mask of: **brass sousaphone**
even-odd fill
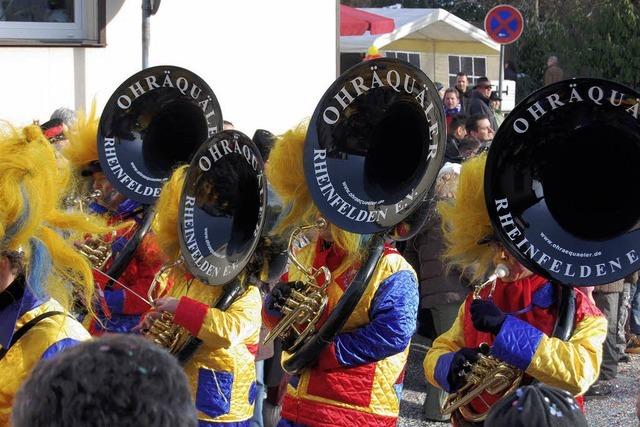
[[[317,106],[309,124],[304,150],[304,165],[306,181],[316,206],[328,221],[348,231],[369,236],[368,253],[362,267],[322,326],[317,325],[318,313],[326,302],[326,295],[313,276],[326,275],[328,270],[309,272],[310,279],[303,290],[294,290],[282,311],[286,314],[269,338],[279,336],[287,346],[288,356],[282,364],[289,373],[296,373],[313,363],[322,350],[340,330],[360,300],[381,257],[385,237],[397,235],[409,237],[407,219],[421,205],[434,182],[443,160],[446,135],[443,108],[435,86],[421,70],[404,61],[386,58],[360,63],[345,72],[328,89]]]
[[[567,341],[570,337],[574,320],[575,305],[573,288],[610,283],[623,278],[640,268],[640,200],[627,190],[640,182],[640,170],[637,166],[640,156],[639,94],[624,85],[606,80],[581,78],[554,83],[530,95],[511,112],[499,129],[489,151],[486,165],[484,186],[486,202],[495,233],[505,248],[526,268],[552,281],[559,290],[558,313],[554,336]],[[458,409],[467,421],[482,421],[487,414],[472,410],[466,397],[479,395],[493,380],[493,374],[483,375],[473,368],[467,379],[473,380],[452,396],[445,405],[446,414]],[[485,373],[494,371],[481,366]]]

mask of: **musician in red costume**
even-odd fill
[[[450,262],[480,279],[501,263],[509,269],[507,275],[481,291],[478,299],[468,296],[450,330],[435,340],[424,361],[425,374],[428,381],[450,393],[458,390],[465,384],[465,375],[478,358],[478,348],[482,342],[491,345],[491,355],[523,371],[525,383],[534,380],[571,392],[574,396],[581,396],[597,378],[602,357],[602,346],[607,332],[607,321],[584,293],[577,288],[572,333],[567,341],[553,337],[557,319],[560,289],[548,280],[529,271],[521,264],[496,240],[485,203],[483,182],[486,154],[463,163],[456,200],[441,203],[439,207],[447,244],[445,256]],[[452,414],[453,425],[481,425],[464,419],[458,410]],[[477,397],[470,405],[474,412],[486,412],[487,406]],[[485,392],[481,397],[491,406],[500,396],[490,396]]]
[[[110,248],[109,258],[104,265],[94,267],[94,281],[103,294],[97,311],[101,321],[91,318],[88,328],[92,335],[100,335],[105,332],[116,333],[127,333],[139,323],[141,315],[150,309],[150,305],[146,302],[148,290],[156,274],[164,264],[164,258],[152,232],[148,232],[142,239],[122,273],[115,281],[107,273],[120,252],[124,250],[128,241],[134,237],[144,218],[143,207],[141,203],[128,199],[116,190],[103,173],[98,158],[96,137],[99,121],[95,113],[95,104],[88,116],[80,113],[77,121],[68,132],[69,143],[63,154],[82,176],[90,179],[91,189],[96,195],[95,200],[88,207],[95,214],[106,216],[109,225],[117,227],[117,231],[112,235],[90,237],[86,243],[107,244]]]

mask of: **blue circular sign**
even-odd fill
[[[509,44],[514,42],[519,38],[523,31],[524,21],[523,17],[519,10],[509,5],[500,5],[491,9],[486,15],[484,24],[486,32],[491,39],[501,44]]]

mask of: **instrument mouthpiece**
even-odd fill
[[[504,264],[501,263],[496,266],[494,273],[495,278],[503,278],[509,275],[509,271],[508,267]]]

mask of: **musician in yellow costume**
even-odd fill
[[[342,328],[318,357],[316,364],[290,379],[282,408],[280,426],[396,426],[405,367],[411,337],[415,331],[418,301],[417,281],[414,270],[393,247],[385,245],[384,252],[362,297]],[[278,139],[270,155],[267,167],[267,177],[274,190],[290,208],[275,231],[287,234],[293,227],[313,223],[320,215],[306,184],[303,167],[303,151],[307,126],[302,124]],[[333,278],[326,290],[328,295],[328,306],[320,320],[321,324],[334,309],[338,301],[350,284],[364,260],[366,251],[360,235],[348,232],[331,223],[298,252],[297,257],[305,268],[327,266]],[[280,310],[295,281],[307,280],[296,267],[291,265],[283,283],[278,284],[266,299],[263,317],[266,324],[272,327],[282,318]]]
[[[8,425],[15,393],[39,360],[50,358],[66,348],[89,338],[89,334],[68,312],[77,296],[90,311],[93,288],[91,269],[87,262],[62,235],[104,232],[108,229],[81,214],[68,212],[60,207],[70,180],[69,169],[58,166],[53,147],[42,134],[38,126],[28,126],[23,129],[16,129],[8,125],[0,127],[0,425]]]
[[[491,345],[491,355],[525,372],[525,383],[534,380],[568,391],[575,396],[581,396],[598,377],[600,363],[602,359],[602,347],[607,331],[607,321],[584,293],[577,288],[576,293],[573,331],[567,341],[554,337],[554,326],[558,318],[559,286],[525,268],[496,240],[485,203],[483,186],[486,154],[463,163],[456,198],[439,204],[446,244],[445,256],[452,264],[474,276],[479,281],[488,275],[498,263],[506,265],[509,271],[505,277],[497,279],[493,291],[489,285],[480,292],[480,299],[474,300],[472,294],[465,300],[451,329],[435,340],[424,361],[424,370],[427,380],[435,386],[453,393],[464,385],[464,375],[478,358],[478,347],[482,342]],[[481,402],[478,397],[470,404],[474,412],[481,413],[497,400],[495,396],[484,394]],[[452,416],[453,425],[481,425],[465,421],[457,410]],[[582,406],[582,397],[576,400]]]
[[[143,322],[144,328],[148,328],[153,320],[159,317],[162,312],[174,313],[174,323],[183,326],[194,337],[200,339],[202,343],[184,365],[198,413],[199,426],[223,426],[240,427],[249,426],[256,394],[255,373],[255,355],[257,351],[260,325],[261,297],[257,287],[251,285],[224,311],[213,307],[224,292],[224,287],[206,285],[193,276],[180,264],[172,269],[170,275],[173,284],[167,296],[156,300],[156,308],[146,316]],[[180,257],[178,234],[179,201],[187,167],[178,168],[163,188],[157,204],[157,214],[154,227],[159,244],[171,263]]]

